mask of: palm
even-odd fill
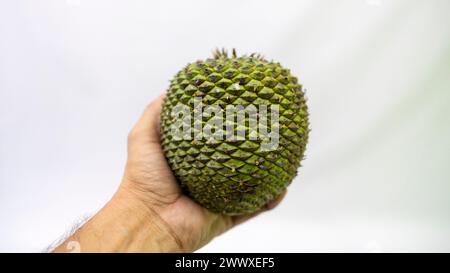
[[[128,144],[128,158],[124,178],[124,185],[138,193],[145,204],[158,214],[164,225],[173,234],[183,250],[191,251],[197,249],[208,242],[216,236],[235,225],[255,216],[258,212],[251,215],[232,217],[214,213],[204,208],[183,194],[164,156],[160,143],[158,128],[159,124],[159,117],[162,101],[161,97],[148,106],[140,120],[130,133]],[[275,203],[281,200],[282,196]]]
[[[127,166],[124,179],[135,188],[146,195],[149,205],[157,208],[158,213],[165,223],[176,235],[184,248],[191,249],[196,249],[204,244],[233,225],[233,218],[213,213],[198,204],[188,197],[183,194],[165,158],[160,145],[150,139],[135,137],[131,134],[130,139]]]

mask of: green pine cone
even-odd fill
[[[303,90],[296,77],[278,63],[265,60],[262,56],[254,54],[238,57],[233,49],[233,53],[230,57],[225,51],[216,51],[213,58],[189,64],[177,73],[172,80],[164,102],[161,117],[161,139],[164,152],[168,162],[183,191],[194,200],[213,212],[231,215],[251,213],[258,210],[284,190],[291,182],[296,175],[304,154],[309,132],[308,111]],[[236,111],[234,116],[227,116],[229,109]]]

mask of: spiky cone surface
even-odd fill
[[[251,213],[258,210],[284,190],[291,182],[296,175],[305,151],[309,129],[307,105],[302,87],[288,69],[283,68],[279,63],[265,60],[261,55],[236,56],[235,50],[230,57],[224,52],[217,51],[213,58],[189,64],[176,74],[172,80],[163,104],[161,116],[161,141],[166,158],[183,191],[194,200],[213,212],[230,215]],[[250,139],[248,135],[252,128],[245,127],[249,125],[236,122],[232,125],[235,129],[244,127],[246,135],[245,139],[225,138],[223,140],[190,138],[186,139],[175,138],[171,132],[171,128],[178,119],[171,113],[177,105],[184,105],[194,112],[194,98],[201,98],[203,106],[216,105],[224,108],[228,105],[241,105],[245,107],[251,105],[279,105],[279,121],[277,125],[279,130],[279,145],[275,150],[269,151],[262,149],[262,140],[257,138]],[[209,117],[201,118],[202,128],[207,124]],[[193,121],[191,123],[193,137],[195,132]]]

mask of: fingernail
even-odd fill
[[[280,204],[283,199],[286,193],[286,191],[284,191],[275,198],[267,203],[266,206],[267,209],[270,210],[274,208]]]
[[[267,202],[266,208],[270,210],[276,207],[279,203],[278,199],[275,199],[273,200],[268,203]]]

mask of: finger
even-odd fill
[[[133,142],[159,143],[160,114],[161,113],[162,105],[164,99],[164,95],[161,95],[146,107],[142,115],[131,131],[129,137]]]
[[[287,190],[285,190],[267,204],[266,204],[264,208],[256,212],[251,214],[245,215],[236,216],[232,217],[233,222],[233,226],[235,226],[247,221],[253,218],[262,213],[273,209],[281,203],[281,202],[284,198],[287,192]]]
[[[233,223],[233,227],[234,227],[251,219],[257,216],[263,212],[267,210],[264,208],[254,213],[245,215],[233,216],[232,219]]]
[[[283,192],[279,194],[276,198],[266,204],[266,208],[269,210],[271,210],[278,206],[284,198],[286,196],[287,190],[284,190]]]

